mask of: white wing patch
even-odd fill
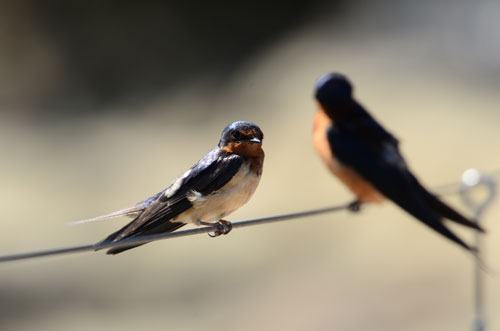
[[[178,190],[182,187],[185,178],[186,178],[190,175],[191,171],[191,169],[190,169],[187,171],[181,176],[176,179],[173,184],[168,187],[164,192],[164,195],[166,199],[170,198],[174,195],[175,195]]]
[[[187,194],[187,199],[192,203],[195,208],[201,204],[203,204],[207,199],[202,193],[194,190],[193,190]]]

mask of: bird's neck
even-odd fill
[[[313,131],[315,132],[319,132],[319,131],[323,132],[329,127],[333,125],[333,121],[326,113],[324,109],[320,106],[319,106],[318,110],[315,115],[314,117],[313,124]]]
[[[234,142],[230,142],[224,146],[220,147],[221,150],[227,153],[240,155],[251,158],[252,157],[259,157],[263,152],[261,143]]]

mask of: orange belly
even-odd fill
[[[326,115],[322,109],[319,109],[314,117],[313,130],[313,141],[318,154],[328,167],[332,173],[340,179],[358,198],[361,202],[374,202],[379,203],[383,201],[384,199],[383,195],[376,190],[371,183],[370,183],[357,174],[354,170],[340,163],[333,155],[327,138],[326,131],[332,124],[332,120]]]

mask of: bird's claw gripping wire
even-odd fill
[[[224,220],[219,220],[219,221],[210,225],[214,225],[216,226],[216,230],[212,233],[209,233],[208,235],[213,238],[213,237],[217,237],[221,235],[225,235],[229,233],[231,231],[232,227],[232,223],[228,221]]]
[[[358,199],[356,199],[356,200],[350,203],[349,204],[347,208],[349,211],[354,212],[358,212],[360,211],[362,202]]]

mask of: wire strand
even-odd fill
[[[211,232],[217,230],[216,225],[191,229],[132,238],[124,239],[117,242],[93,244],[45,250],[34,251],[25,253],[13,254],[0,256],[0,263],[29,259],[38,257],[51,256],[90,251],[94,251],[108,248],[121,247],[137,244],[142,244],[154,241],[169,239]],[[350,207],[351,203],[346,204],[294,213],[280,215],[249,220],[232,223],[232,228],[241,228],[251,226],[288,220],[329,213],[347,209]],[[455,194],[459,193],[460,184],[455,182],[438,186],[432,191],[441,196]],[[500,177],[500,168],[486,173],[496,178]]]
[[[125,239],[115,242],[100,244],[93,244],[67,247],[63,248],[36,251],[24,253],[0,256],[0,263],[29,259],[38,257],[51,256],[89,251],[93,251],[110,248],[121,247],[137,244],[141,244],[161,240],[182,237],[199,234],[213,232],[218,228],[214,225],[185,230],[138,237],[134,238]],[[288,220],[323,214],[349,209],[350,203],[341,205],[311,210],[262,218],[254,219],[232,223],[232,228],[241,228],[256,225],[271,223]]]

